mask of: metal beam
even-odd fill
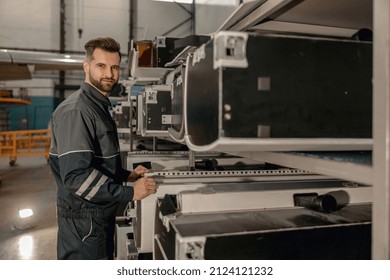
[[[135,32],[136,28],[135,29],[137,22],[137,7],[138,5],[137,0],[129,0],[129,42],[135,38],[136,36]]]
[[[65,53],[65,0],[61,0],[60,3],[60,53]],[[59,84],[60,86],[64,86],[65,84],[65,73],[64,71],[60,71],[59,74]],[[64,100],[65,98],[65,91],[61,89],[59,92],[59,98],[60,100]]]
[[[372,240],[372,259],[390,259],[390,1],[386,0],[375,0],[374,2],[374,34],[373,75],[373,137],[374,141],[373,152],[373,217]]]
[[[191,34],[194,35],[196,34],[196,10],[195,3],[196,5],[195,1],[196,2],[195,0],[192,1],[191,12],[191,28],[192,26]]]

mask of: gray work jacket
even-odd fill
[[[70,96],[58,106],[52,115],[51,120],[52,137],[49,161],[52,172],[58,187],[57,196],[57,215],[74,218],[81,217],[105,216],[112,215],[119,203],[132,201],[133,195],[133,188],[124,186],[123,182],[127,181],[130,172],[122,168],[120,156],[119,144],[116,126],[108,110],[111,105],[110,101],[89,84],[82,83],[81,88]]]

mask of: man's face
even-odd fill
[[[118,53],[111,53],[97,47],[93,53],[93,59],[90,61],[85,59],[83,66],[86,76],[85,81],[93,86],[101,93],[106,96],[113,88],[118,82],[119,76],[119,70],[120,58]]]

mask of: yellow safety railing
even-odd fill
[[[0,132],[0,156],[10,156],[10,166],[14,165],[18,156],[36,156],[43,155],[48,161],[49,155],[49,151],[51,139],[51,135],[49,129],[42,129],[38,130],[28,130],[10,131]]]

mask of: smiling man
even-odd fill
[[[156,182],[152,179],[142,177],[148,170],[140,165],[131,172],[122,168],[116,126],[109,112],[111,104],[108,98],[108,94],[118,82],[121,57],[119,44],[111,38],[95,38],[85,44],[86,56],[83,66],[85,73],[85,79],[80,88],[57,107],[51,117],[52,139],[50,150],[50,166],[57,185],[57,214],[58,228],[57,249],[58,259],[113,259],[114,249],[115,215],[119,204],[128,202],[132,200],[140,200],[156,192]],[[123,185],[127,181],[134,182],[131,187]]]

